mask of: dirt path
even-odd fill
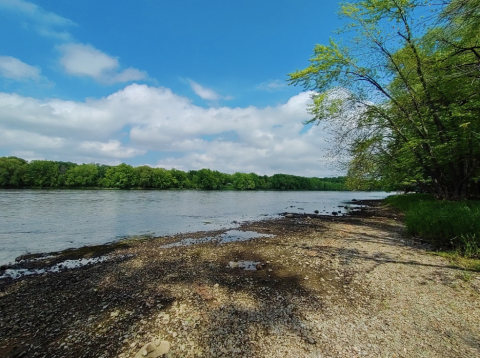
[[[375,208],[364,216],[335,218],[301,216],[246,224],[241,228],[277,236],[219,245],[211,243],[174,248],[160,248],[162,244],[193,236],[189,235],[130,242],[108,248],[109,254],[118,258],[100,264],[67,271],[0,282],[0,357],[134,357],[143,345],[158,338],[170,342],[169,357],[475,357],[480,357],[480,275],[450,267],[445,259],[427,254],[423,247],[402,236],[403,226],[393,214]],[[259,261],[258,270],[250,271],[229,267],[242,260]],[[83,250],[69,255],[91,255],[93,251]],[[196,233],[195,237],[209,236],[213,233]]]

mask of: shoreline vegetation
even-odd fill
[[[184,171],[173,169],[153,168],[145,165],[134,167],[123,163],[116,166],[112,166],[97,164],[78,164],[69,162],[40,160],[27,161],[16,157],[0,157],[0,188],[30,189],[35,188],[47,189],[51,188],[62,189],[157,189],[161,190],[176,189],[225,190],[310,190],[327,191],[347,190],[344,177],[321,178],[312,177],[310,178],[285,174],[275,174],[271,176],[248,173],[240,173],[228,174],[213,170],[207,169]]]
[[[153,357],[155,352],[168,352],[168,357],[301,357],[324,356],[352,357],[357,356],[441,357],[480,356],[480,326],[480,273],[432,253],[434,246],[407,233],[401,211],[379,201],[359,201],[362,210],[345,217],[284,213],[282,218],[243,223],[238,230],[270,235],[246,241],[221,244],[201,239],[220,234],[224,231],[181,234],[165,237],[130,239],[113,244],[70,250],[17,263],[39,269],[70,260],[89,259],[108,256],[108,260],[74,269],[65,268],[53,273],[0,280],[0,356],[10,358],[23,356],[74,357]],[[202,243],[181,247],[167,245],[186,239],[198,239]],[[256,263],[248,270],[242,269],[244,261]]]
[[[455,262],[463,262],[471,268],[480,271],[480,200],[444,201],[436,200],[432,194],[408,194],[406,195],[392,195],[383,200],[384,204],[401,212],[404,217],[406,232],[410,235],[426,241],[434,247],[438,254]]]

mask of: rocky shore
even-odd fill
[[[480,357],[480,275],[453,266],[444,259],[430,254],[424,244],[405,235],[401,217],[375,202],[369,202],[369,207],[350,216],[336,217],[308,214],[287,214],[279,219],[246,223],[236,230],[257,232],[266,236],[244,241],[221,242],[201,239],[216,237],[224,232],[201,232],[164,237],[123,241],[112,245],[71,250],[21,262],[22,267],[36,273],[15,279],[8,277],[0,278],[0,357],[248,357]],[[186,239],[200,239],[202,243],[185,246],[167,245]],[[68,268],[66,260],[88,262],[76,268]]]

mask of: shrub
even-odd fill
[[[434,200],[433,196],[425,194],[407,194],[393,196],[386,198],[385,203],[404,212],[407,231],[411,234],[426,239],[438,247],[450,247],[460,251],[463,255],[471,257],[479,256],[480,252],[480,201],[440,201]]]

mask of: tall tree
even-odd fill
[[[479,175],[480,155],[480,99],[477,50],[479,32],[471,33],[472,28],[478,30],[478,6],[470,7],[479,0],[469,2],[462,0],[438,3],[409,0],[360,0],[341,4],[340,15],[349,21],[341,33],[345,36],[342,42],[331,40],[328,45],[316,45],[310,67],[290,74],[290,82],[314,90],[313,103],[309,109],[313,117],[310,122],[326,122],[336,138],[335,153],[340,157],[347,154],[350,183],[360,183],[380,179],[390,185],[413,185],[436,194],[438,198],[459,199],[467,197],[469,188]]]

